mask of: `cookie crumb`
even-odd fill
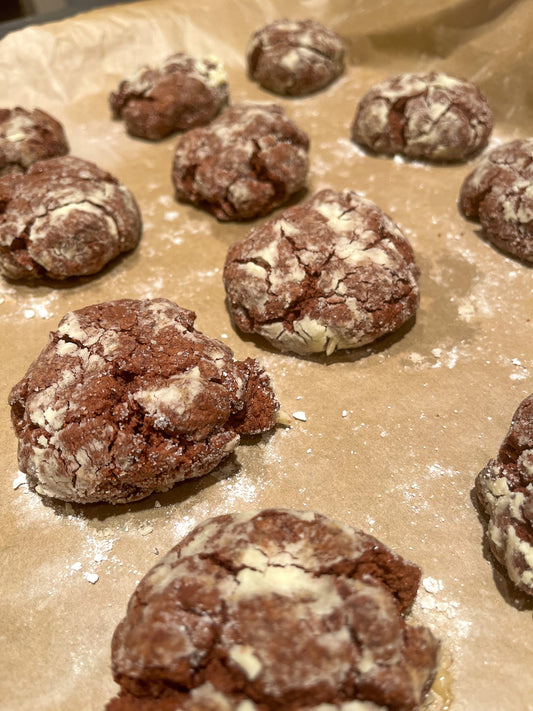
[[[19,472],[17,476],[13,481],[13,490],[16,490],[21,486],[27,483],[26,476],[23,472]]]

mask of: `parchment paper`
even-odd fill
[[[442,677],[430,701],[433,709],[460,711],[533,709],[533,603],[513,590],[485,550],[482,522],[472,496],[474,476],[497,451],[517,404],[533,390],[533,270],[497,251],[480,237],[477,226],[462,219],[455,205],[462,180],[474,165],[433,166],[365,155],[349,141],[349,128],[358,99],[374,83],[396,72],[437,68],[475,80],[491,102],[496,120],[491,144],[531,134],[532,3],[500,0],[347,0],[292,2],[277,0],[158,0],[99,10],[51,25],[24,29],[0,41],[0,106],[39,106],[63,121],[73,154],[94,161],[123,180],[137,197],[145,220],[141,247],[94,278],[55,288],[0,283],[2,390],[0,396],[1,484],[0,708],[12,711],[63,711],[100,709],[117,690],[110,673],[110,638],[139,579],[192,526],[211,515],[274,505],[316,510],[365,530],[422,567],[423,583],[411,617],[430,626],[443,642]],[[412,242],[421,270],[421,303],[415,324],[373,346],[326,358],[305,359],[280,354],[234,332],[225,307],[221,271],[228,245],[247,234],[251,224],[222,224],[206,213],[174,201],[169,169],[179,135],[155,144],[133,139],[109,115],[107,94],[140,63],[153,63],[175,50],[222,58],[229,75],[232,100],[276,100],[310,136],[312,141],[308,196],[323,187],[356,189],[375,201],[398,222]],[[6,398],[66,311],[111,298],[163,296],[197,312],[197,328],[231,346],[238,358],[257,356],[271,374],[284,411],[306,415],[256,442],[241,446],[236,456],[210,475],[131,506],[72,506],[43,500],[20,479]],[[266,93],[245,77],[245,45],[254,29],[281,16],[318,18],[340,33],[348,44],[348,66],[345,75],[325,91],[307,98],[287,100]]]

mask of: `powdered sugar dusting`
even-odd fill
[[[455,647],[458,640],[468,638],[473,622],[465,615],[467,614],[458,601],[448,597],[442,581],[431,577],[426,577],[422,581],[413,609],[413,616],[421,623],[427,625],[439,636],[453,642]]]

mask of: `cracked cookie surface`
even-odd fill
[[[159,140],[176,131],[185,131],[197,126],[205,125],[214,118],[229,101],[229,91],[227,75],[221,62],[215,58],[197,58],[181,52],[168,56],[158,67],[142,67],[132,76],[122,81],[116,90],[109,95],[109,102],[114,118],[124,120],[127,130],[131,135],[151,140]]]
[[[134,196],[118,179],[90,162],[71,156],[64,156],[34,163],[24,175],[12,174],[0,178],[0,271],[8,278],[15,280],[37,280],[44,277],[58,280],[94,274],[119,255],[136,247],[140,239],[142,227],[140,213]]]
[[[224,515],[201,523],[148,572],[131,597],[125,617],[116,628],[112,644],[112,669],[122,691],[107,705],[107,711],[163,711],[177,709],[201,711],[301,711],[305,709],[385,709],[400,711],[418,708],[435,676],[439,645],[427,627],[409,625],[404,618],[417,593],[421,571],[368,534],[315,513],[280,509],[268,509],[258,512]]]
[[[254,358],[236,362],[231,349],[193,329],[195,314],[165,299],[139,300],[126,299],[93,305],[65,315],[48,343],[9,395],[14,428],[19,441],[18,456],[20,470],[27,474],[29,484],[42,495],[81,503],[100,502],[119,503],[141,499],[156,491],[166,491],[179,481],[208,473],[233,451],[242,435],[262,433],[274,426],[278,405],[269,378]]]
[[[475,486],[477,496],[488,517],[487,537],[490,548],[495,557],[505,568],[509,577],[516,586],[528,594],[533,596],[533,395],[529,395],[522,401],[513,415],[511,425],[501,445],[496,459],[491,459],[476,478]]]
[[[392,77],[370,89],[359,102],[351,128],[352,140],[376,153],[389,155],[401,154],[409,158],[433,161],[464,161],[482,149],[487,143],[493,124],[492,111],[486,99],[474,83],[439,72],[418,73],[406,73]]]
[[[235,323],[242,332],[259,334],[277,348],[303,355],[324,352],[329,355],[336,350],[361,346],[396,330],[415,314],[419,299],[418,277],[419,273],[410,244],[397,225],[374,203],[352,191],[339,192],[327,189],[316,194],[309,202],[288,208],[278,217],[253,229],[245,239],[231,246],[227,254],[223,275],[230,312]]]
[[[16,107],[12,109],[0,109],[0,176],[13,173],[25,173],[31,165],[37,161],[65,155],[69,152],[69,145],[62,125],[53,117],[44,111],[37,108],[30,111],[20,107]]]
[[[479,164],[465,179],[461,187],[458,206],[466,217],[480,222],[484,233],[488,240],[505,252],[513,255],[526,262],[533,264],[533,138],[514,140],[501,145],[488,152],[481,160]]]
[[[315,20],[309,19],[298,20],[278,19],[255,32],[250,39],[247,50],[247,64],[249,76],[263,87],[279,95],[301,96],[315,92],[326,87],[342,74],[344,67],[344,44],[339,35]]]
[[[190,202],[212,213],[221,221],[248,219],[266,214],[287,201],[289,197],[304,187],[307,176],[309,137],[289,119],[282,107],[275,104],[245,102],[228,108],[208,126],[194,129],[184,134],[179,142],[175,153],[172,171],[172,178],[177,198]]]

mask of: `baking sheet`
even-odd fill
[[[456,202],[461,182],[476,161],[461,166],[432,166],[364,155],[349,139],[349,128],[358,99],[374,83],[396,72],[437,68],[475,80],[490,100],[496,119],[491,145],[530,133],[533,98],[530,80],[533,34],[530,3],[499,0],[404,1],[342,0],[293,3],[259,0],[196,0],[193,13],[187,0],[155,0],[97,10],[57,23],[21,30],[0,41],[0,106],[39,106],[63,121],[73,154],[93,161],[118,176],[135,193],[145,220],[140,248],[94,278],[59,287],[0,284],[0,356],[2,364],[0,549],[2,576],[0,607],[0,709],[60,711],[100,709],[117,690],[110,673],[110,638],[139,579],[178,539],[204,518],[226,512],[280,505],[318,511],[368,531],[423,568],[423,583],[411,617],[430,626],[444,644],[442,678],[430,700],[432,710],[533,709],[533,602],[512,590],[486,553],[481,519],[471,494],[475,474],[495,455],[518,403],[533,390],[533,276],[531,268],[496,251],[459,215]],[[311,137],[308,195],[324,187],[356,189],[377,203],[398,222],[412,242],[421,271],[421,304],[414,325],[371,346],[332,356],[306,359],[280,354],[236,333],[225,308],[221,271],[228,245],[245,236],[251,224],[223,224],[195,208],[174,202],[169,169],[179,135],[154,144],[128,137],[122,124],[111,120],[106,98],[121,78],[141,63],[152,63],[176,50],[220,57],[228,70],[232,100],[276,100]],[[271,375],[284,412],[306,415],[256,442],[241,446],[234,457],[208,476],[130,506],[74,506],[48,501],[29,491],[17,470],[16,440],[10,424],[7,396],[65,312],[109,298],[167,297],[197,312],[197,328],[231,346],[237,358],[258,357]],[[244,57],[247,40],[255,29],[278,17],[316,17],[346,38],[349,62],[344,77],[320,94],[300,99],[274,97],[246,79]]]

